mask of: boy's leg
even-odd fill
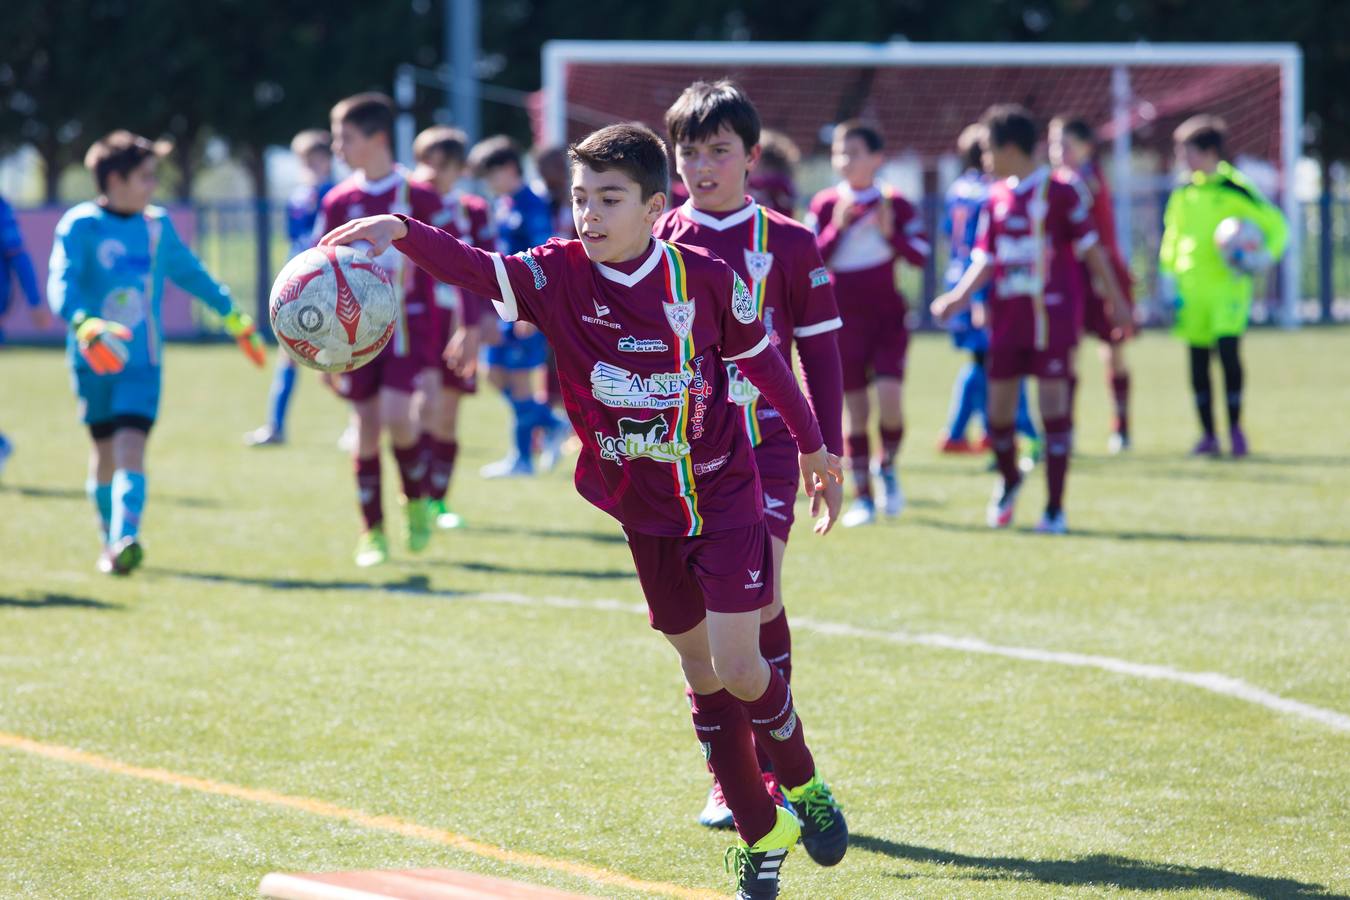
[[[86,492],[96,511],[102,546],[106,547],[110,542],[113,499],[112,486],[115,469],[115,462],[112,447],[111,423],[99,423],[91,426],[91,447]]]
[[[1105,363],[1114,407],[1112,450],[1123,450],[1129,446],[1129,412],[1130,374],[1126,363],[1124,341],[1116,341],[1103,344],[1102,356]]]
[[[879,463],[879,471],[885,491],[884,510],[890,516],[899,515],[904,505],[904,497],[897,470],[896,461],[904,433],[903,404],[903,382],[901,378],[880,375],[877,380],[877,398],[881,452]]]
[[[1042,417],[1045,428],[1047,495],[1046,511],[1038,530],[1059,533],[1065,530],[1065,518],[1063,512],[1063,500],[1072,448],[1072,383],[1066,378],[1041,378],[1037,384]]]
[[[986,510],[986,522],[992,528],[1006,528],[1012,523],[1017,495],[1020,490],[1022,478],[1018,463],[1015,423],[1023,373],[1028,365],[1027,354],[1018,350],[1006,351],[991,348],[986,367],[988,391],[988,419],[990,440],[996,466],[1001,477],[994,490]]]
[[[1247,455],[1247,446],[1245,436],[1241,428],[1241,420],[1244,380],[1244,372],[1240,356],[1239,336],[1228,336],[1217,339],[1218,352],[1223,372],[1226,396],[1226,401],[1233,455],[1239,457]]]
[[[432,450],[428,481],[428,493],[433,500],[444,501],[447,494],[459,448],[457,437],[458,412],[462,395],[458,388],[447,385],[442,388],[436,412],[436,418],[431,430]]]
[[[847,466],[851,474],[856,499],[840,522],[847,528],[871,523],[876,516],[871,487],[871,459],[868,427],[870,416],[870,401],[868,387],[846,390],[844,394]]]
[[[1214,425],[1210,371],[1211,348],[1206,346],[1193,346],[1189,346],[1189,361],[1191,385],[1195,407],[1202,430],[1203,438],[1193,451],[1197,454],[1212,454],[1218,451]]]
[[[147,438],[152,422],[144,418],[125,416],[119,418],[111,442],[115,469],[111,485],[112,509],[109,531],[109,546],[118,572],[128,572],[139,566],[144,556],[139,541],[139,530],[147,498],[147,482],[144,467],[144,455]]]
[[[399,470],[406,520],[405,536],[409,550],[420,553],[429,543],[431,532],[430,514],[426,503],[429,447],[422,439],[420,427],[414,412],[413,393],[387,386],[379,392],[380,423],[389,434],[393,453]]]

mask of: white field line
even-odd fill
[[[871,629],[840,623],[827,622],[794,615],[791,620],[793,629],[834,637],[847,637],[905,645],[914,645],[1044,663],[1094,669],[1131,677],[1182,684],[1317,722],[1339,732],[1350,733],[1350,715],[1277,695],[1237,678],[1213,672],[1190,672],[1163,665],[1141,663],[1105,656],[992,644],[981,639],[933,633],[917,633]],[[577,609],[646,614],[645,604],[606,599],[594,600],[549,596],[534,597],[515,593],[493,592],[465,594],[419,590],[394,586],[385,590],[417,596],[523,606],[544,606],[561,609]],[[352,590],[378,590],[382,588],[351,585]]]

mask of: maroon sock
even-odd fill
[[[770,665],[770,680],[764,694],[756,700],[744,703],[756,741],[773,763],[773,769],[784,788],[797,788],[811,780],[815,772],[813,757],[805,742],[803,727],[796,713],[789,685],[777,669]]]
[[[458,451],[458,441],[444,441],[432,438],[432,452],[428,472],[428,495],[435,500],[444,500],[451,480]]]
[[[856,496],[860,498],[870,498],[871,494],[870,475],[870,440],[867,434],[846,436],[846,445],[847,461],[853,477]]]
[[[1060,418],[1048,419],[1044,422],[1047,484],[1047,512],[1058,513],[1062,508],[1065,485],[1071,452],[1072,438],[1072,417],[1065,416]]]
[[[695,731],[709,765],[720,785],[727,805],[733,816],[738,834],[748,844],[753,844],[769,833],[777,823],[775,805],[764,786],[754,752],[751,729],[744,705],[724,689],[712,694],[693,694],[691,707]]]
[[[884,427],[880,428],[880,435],[882,450],[881,467],[888,470],[893,467],[900,448],[904,433],[903,425],[894,429]]]
[[[395,446],[393,452],[399,470],[404,496],[409,499],[419,499],[426,496],[427,461],[423,443],[420,438],[412,444],[402,448]]]
[[[1111,387],[1114,400],[1115,412],[1115,432],[1123,436],[1129,435],[1128,416],[1128,405],[1130,386],[1130,377],[1128,373],[1114,374],[1111,378]]]
[[[759,638],[761,655],[782,673],[785,680],[791,682],[791,634],[785,609],[777,617],[766,623],[761,623]]]
[[[371,530],[381,525],[383,517],[381,490],[381,460],[377,455],[369,458],[355,458],[355,467],[358,501],[367,530]]]
[[[1018,466],[1015,425],[999,426],[989,423],[987,432],[996,461],[998,470],[1007,485],[1015,484],[1021,478]]]

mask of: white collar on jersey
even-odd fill
[[[661,244],[659,240],[653,239],[651,249],[645,261],[633,273],[628,274],[601,263],[594,263],[595,267],[604,278],[627,287],[632,287],[638,283],[656,267],[661,257]]]
[[[354,183],[363,191],[372,195],[380,195],[395,187],[402,180],[406,180],[407,174],[402,167],[396,165],[389,175],[375,181],[370,181],[362,170],[356,170],[353,174]]]
[[[837,192],[842,200],[858,203],[869,203],[882,195],[880,189],[874,184],[860,191],[855,192],[847,182],[840,182],[837,188]]]
[[[1048,166],[1043,165],[1024,178],[1019,180],[1014,177],[1008,179],[1009,184],[1013,191],[1018,194],[1024,193],[1037,185],[1044,179],[1048,177],[1050,171]]]
[[[758,204],[747,196],[747,205],[725,217],[721,218],[706,213],[695,208],[690,199],[679,208],[679,212],[687,218],[696,223],[716,231],[725,231],[748,220],[754,216]]]

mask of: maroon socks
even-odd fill
[[[383,518],[381,490],[381,463],[378,455],[370,458],[356,458],[355,463],[355,471],[358,501],[367,531],[380,527]]]
[[[445,441],[427,437],[431,444],[431,452],[428,473],[428,494],[432,500],[443,500],[447,493],[449,484],[451,480],[458,451],[458,441]]]
[[[756,743],[773,763],[773,769],[783,787],[796,788],[811,780],[815,771],[813,758],[805,742],[803,727],[796,714],[789,685],[777,669],[770,665],[770,682],[761,698],[743,704],[748,714]],[[723,780],[724,793],[726,784]]]
[[[1072,418],[1066,417],[1044,420],[1047,487],[1047,512],[1058,513],[1062,508],[1066,480],[1072,443]]]
[[[860,498],[871,498],[870,473],[870,442],[867,434],[860,435],[847,435],[846,440],[847,463],[852,473],[856,495]]]
[[[1018,467],[1015,425],[997,426],[990,422],[988,426],[988,434],[998,469],[1006,485],[1015,485],[1020,479],[1020,472]]]
[[[1128,373],[1111,375],[1111,387],[1114,403],[1114,410],[1115,414],[1114,427],[1115,433],[1125,436],[1129,434],[1128,411],[1128,405],[1130,386],[1130,377]]]
[[[724,689],[712,694],[693,694],[691,708],[695,731],[708,763],[721,787],[726,803],[732,814],[738,834],[751,846],[770,832],[776,823],[775,805],[764,786],[755,753],[749,720],[746,713],[748,707]]]
[[[393,447],[393,454],[397,463],[404,494],[408,499],[421,499],[427,495],[428,454],[423,440],[419,439],[407,447]]]

